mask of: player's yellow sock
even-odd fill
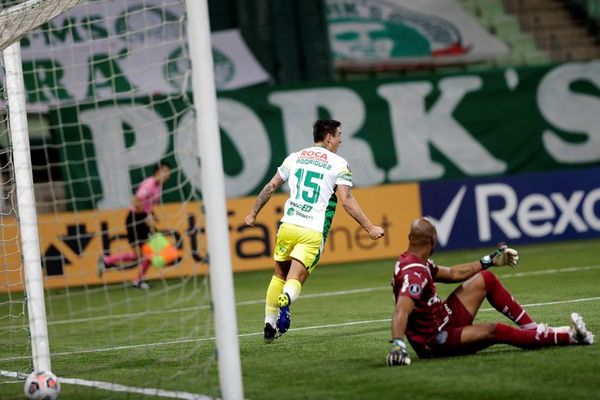
[[[270,282],[268,287],[266,296],[265,315],[265,323],[270,323],[274,327],[275,327],[278,315],[278,297],[282,292],[286,281],[274,275],[273,275]]]
[[[296,279],[291,279],[287,280],[284,287],[283,288],[283,292],[288,294],[290,299],[290,303],[292,303],[299,297],[302,287],[302,285],[300,281]]]

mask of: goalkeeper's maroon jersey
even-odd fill
[[[401,296],[410,297],[414,302],[414,307],[409,317],[406,330],[406,335],[417,352],[417,347],[427,351],[435,341],[437,333],[447,322],[448,313],[437,295],[434,279],[438,271],[437,265],[430,259],[426,263],[411,253],[406,252],[401,255],[396,263],[393,281],[393,289],[396,300]]]

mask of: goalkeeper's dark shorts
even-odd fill
[[[480,347],[471,345],[467,346],[461,344],[461,337],[462,331],[465,326],[472,325],[474,318],[456,296],[452,293],[444,303],[444,309],[447,313],[448,322],[440,329],[432,340],[430,345],[421,345],[411,343],[420,358],[444,357],[451,356],[472,354],[482,349]]]
[[[146,221],[148,216],[147,213],[136,213],[130,210],[126,219],[127,234],[128,240],[131,246],[138,247],[142,245],[146,242],[150,235],[150,230],[148,226]]]

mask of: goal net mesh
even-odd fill
[[[219,395],[210,293],[208,286],[204,221],[200,200],[200,171],[190,87],[190,62],[187,48],[185,4],[183,0],[83,0],[79,2],[42,0],[36,2],[2,1],[0,47],[20,36],[37,211],[52,369],[60,377],[79,379],[86,386],[63,384],[61,398],[86,399],[138,398],[142,394],[159,396],[189,398]],[[4,372],[28,373],[33,370],[18,222],[19,218],[3,64],[0,73],[0,344],[0,369]],[[143,278],[150,284],[149,290],[131,285],[139,277],[140,265],[128,240],[127,217],[142,182],[155,174],[156,165],[161,162],[170,165],[170,177],[163,183],[160,198],[154,209],[156,231],[163,234],[176,258],[155,258]],[[22,387],[8,374],[0,380],[0,398],[22,398]],[[97,267],[100,256],[121,255],[105,269]],[[152,255],[159,255],[161,246],[155,246]],[[69,3],[80,3],[64,12]]]

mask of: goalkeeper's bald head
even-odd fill
[[[426,217],[420,217],[412,222],[409,237],[409,250],[423,249],[430,246],[429,253],[431,256],[437,242],[437,232],[435,227],[431,221]]]

